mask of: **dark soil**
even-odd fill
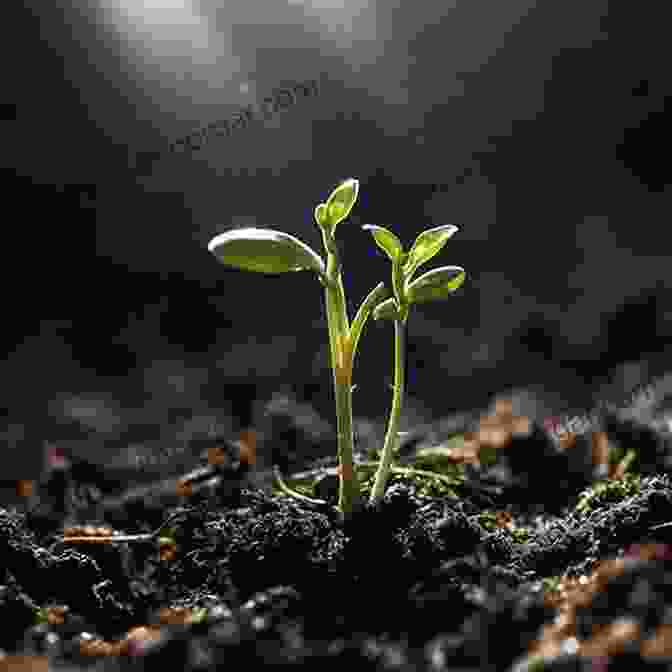
[[[326,438],[322,450],[306,441],[307,428],[266,437],[285,457],[286,478],[304,468],[303,493],[324,503],[290,498],[268,487],[264,478],[246,476],[240,449],[227,442],[223,464],[205,463],[178,497],[169,487],[106,494],[85,470],[51,471],[29,506],[0,510],[0,644],[5,656],[0,666],[25,665],[25,669],[173,669],[190,670],[251,669],[268,666],[313,670],[330,663],[356,670],[571,670],[668,669],[672,661],[672,645],[665,642],[672,606],[672,525],[672,482],[667,471],[672,448],[667,430],[623,412],[601,409],[589,430],[558,445],[541,424],[512,419],[500,408],[489,415],[461,422],[468,441],[449,453],[444,442],[459,430],[448,420],[424,426],[406,436],[396,463],[446,475],[442,482],[404,472],[391,476],[383,503],[342,522],[334,509],[333,438]],[[103,524],[127,535],[152,532],[170,518],[168,525],[151,540],[101,543],[68,540],[65,534],[91,538],[92,529],[66,530],[73,522]],[[598,481],[606,466],[596,458],[595,439],[606,434],[614,455],[634,448],[635,461],[606,464],[611,479]],[[365,495],[371,483],[371,469],[359,468]],[[372,458],[361,448],[358,461]]]

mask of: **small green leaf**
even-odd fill
[[[418,235],[409,253],[404,269],[404,273],[408,279],[411,277],[418,267],[434,257],[444,246],[448,240],[454,233],[458,231],[458,227],[451,225],[443,225],[425,231]]]
[[[325,272],[324,262],[321,257],[302,241],[286,233],[270,229],[242,228],[226,232],[214,237],[208,244],[208,250],[214,254],[221,263],[240,269],[272,274],[304,270],[313,270],[322,276]]]
[[[392,262],[398,259],[403,253],[403,246],[401,242],[394,233],[383,227],[372,225],[364,225],[362,228],[371,232],[378,247],[384,251]]]
[[[333,235],[336,225],[347,217],[352,209],[358,197],[359,183],[355,178],[350,178],[336,187],[329,197],[326,203],[326,208],[325,225],[329,225],[329,232]]]
[[[395,298],[392,297],[379,304],[373,311],[373,316],[374,320],[378,320],[382,319],[391,320],[397,319],[399,316],[397,303]]]
[[[325,226],[327,219],[327,206],[325,203],[321,203],[314,209],[314,216],[317,223],[320,228],[322,228]]]
[[[434,269],[429,271],[410,283],[407,288],[406,293],[408,301],[412,304],[444,299],[462,285],[466,278],[466,274],[463,268],[458,266],[447,266]]]

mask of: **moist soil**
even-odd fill
[[[337,490],[332,438],[317,448],[295,435],[291,467],[283,479],[304,498],[291,497],[260,479],[243,479],[236,462],[215,487],[184,489],[173,500],[157,494],[105,496],[81,475],[60,475],[68,502],[44,495],[33,506],[0,508],[0,669],[164,669],[199,670],[260,668],[317,669],[324,664],[347,665],[350,670],[580,670],[671,669],[672,545],[672,482],[668,473],[672,448],[668,432],[621,411],[601,411],[583,433],[554,438],[542,423],[512,415],[502,404],[493,412],[455,424],[448,421],[421,426],[404,437],[383,501],[375,508],[365,503],[372,481],[372,446],[355,454],[365,502],[357,514],[344,522],[335,509]],[[154,531],[168,521],[151,539],[111,541],[109,535],[137,535]],[[40,492],[56,492],[58,479],[53,473]],[[608,459],[598,448],[606,437],[611,448]]]

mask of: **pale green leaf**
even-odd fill
[[[373,316],[374,320],[378,320],[382,319],[387,320],[393,320],[398,318],[398,306],[395,298],[391,297],[376,306],[373,311]]]
[[[317,223],[320,228],[324,227],[326,223],[327,219],[327,206],[325,203],[321,203],[314,209],[314,216]]]
[[[431,270],[409,283],[406,292],[406,296],[410,304],[422,303],[446,298],[463,284],[466,278],[466,274],[463,268],[458,266],[447,266]]]
[[[232,230],[215,236],[208,244],[208,250],[213,253],[220,262],[228,266],[244,270],[275,274],[293,271],[312,270],[323,276],[325,269],[323,259],[307,245],[295,237],[283,232],[269,229],[243,228]]]
[[[396,261],[403,253],[403,246],[401,242],[394,233],[383,227],[372,225],[364,225],[362,228],[371,232],[378,247],[384,251],[392,262]]]
[[[424,231],[418,235],[409,253],[404,268],[404,273],[407,278],[411,277],[418,267],[434,257],[444,246],[448,240],[454,233],[458,231],[458,227],[451,225],[444,225]]]
[[[358,197],[359,185],[359,181],[354,178],[349,178],[336,187],[329,197],[326,203],[326,210],[325,223],[329,228],[329,232],[333,235],[336,225],[348,217]]]

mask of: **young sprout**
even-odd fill
[[[317,205],[314,211],[314,218],[321,233],[327,263],[314,250],[294,236],[272,229],[245,228],[228,231],[213,238],[207,248],[225,265],[244,270],[273,274],[306,270],[315,272],[324,288],[337,416],[337,438],[339,465],[339,493],[338,508],[343,518],[348,518],[361,507],[359,483],[355,475],[353,460],[352,377],[354,359],[364,325],[375,307],[391,295],[382,282],[370,292],[361,305],[351,324],[348,318],[338,250],[334,236],[337,225],[348,217],[357,199],[359,188],[359,181],[351,177],[338,185],[325,202]]]
[[[418,235],[410,251],[404,252],[402,244],[394,233],[380,226],[364,225],[363,229],[371,231],[376,243],[386,254],[392,262],[392,284],[394,296],[380,303],[373,311],[374,320],[389,319],[394,321],[395,334],[393,399],[382,453],[370,498],[371,505],[378,505],[383,496],[399,434],[398,429],[404,394],[405,344],[405,326],[411,305],[446,298],[464,283],[466,276],[464,269],[458,266],[447,266],[434,269],[413,280],[413,275],[420,266],[435,256],[458,229],[452,225],[445,225],[427,230]]]
[[[436,255],[458,228],[450,225],[434,228],[419,235],[409,253],[404,253],[401,243],[393,233],[381,227],[366,226],[373,234],[376,242],[392,260],[392,292],[381,282],[364,299],[351,324],[348,318],[338,249],[334,236],[337,225],[348,217],[357,199],[360,183],[352,177],[337,186],[325,202],[317,205],[314,211],[314,218],[321,233],[327,263],[312,248],[293,236],[273,229],[243,228],[220,233],[209,242],[208,248],[221,263],[238,269],[273,274],[306,270],[315,272],[324,289],[336,405],[339,489],[338,509],[345,520],[361,508],[359,480],[355,477],[353,460],[352,377],[354,360],[363,328],[372,312],[375,319],[393,319],[395,323],[395,380],[392,408],[382,456],[371,498],[372,503],[378,502],[382,496],[391,464],[392,451],[398,435],[398,425],[403,397],[404,347],[404,328],[410,305],[444,298],[464,283],[465,273],[461,267],[445,267],[433,270],[412,281],[412,277],[418,267]]]

